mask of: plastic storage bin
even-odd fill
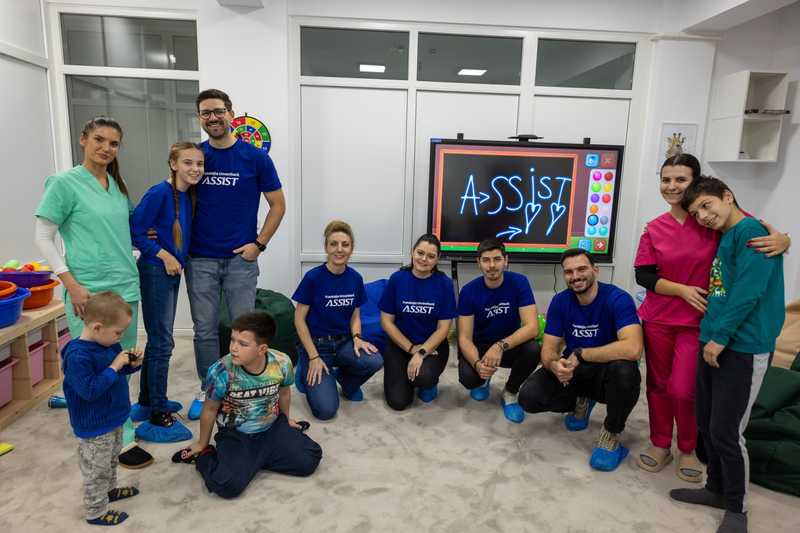
[[[0,407],[1,407],[9,403],[13,398],[13,367],[17,362],[17,358],[12,358],[0,364]]]
[[[68,342],[72,339],[68,329],[65,329],[58,332],[58,348],[60,354],[63,350]]]
[[[49,345],[49,341],[40,341],[33,344],[29,347],[29,353],[31,380],[31,384],[35,386],[44,379],[44,350]]]

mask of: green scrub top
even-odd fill
[[[45,184],[45,192],[34,215],[48,219],[59,226],[59,232],[65,244],[66,254],[66,264],[76,281],[92,293],[111,289],[129,302],[138,302],[140,298],[138,271],[132,251],[129,221],[132,205],[129,199],[118,188],[116,182],[111,176],[107,177],[109,186],[107,192],[85,167],[80,165],[71,169],[48,177]]]

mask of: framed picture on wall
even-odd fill
[[[659,136],[657,162],[659,173],[662,164],[664,160],[680,153],[689,153],[696,156],[698,124],[694,123],[670,122],[662,122],[661,132]]]

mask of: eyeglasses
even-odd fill
[[[200,110],[198,114],[201,118],[206,119],[210,118],[213,113],[217,118],[221,118],[225,116],[225,115],[228,110],[225,108],[218,108],[209,110],[208,109]]]

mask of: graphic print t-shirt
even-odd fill
[[[381,311],[395,316],[395,325],[414,344],[424,343],[436,330],[439,320],[452,319],[456,314],[456,307],[453,283],[444,273],[433,273],[430,277],[423,279],[417,278],[408,268],[396,272],[391,276],[384,290],[378,306]]]
[[[217,418],[218,426],[250,434],[262,432],[270,427],[280,413],[278,401],[280,388],[292,385],[294,381],[294,373],[290,358],[285,354],[276,350],[269,350],[267,354],[267,364],[260,374],[251,374],[242,367],[233,364],[231,354],[226,355],[209,368],[207,380],[208,384],[207,395],[212,400],[222,402]]]
[[[545,333],[565,339],[566,345],[564,354],[570,354],[577,347],[587,348],[603,346],[618,340],[617,331],[627,326],[640,323],[633,300],[629,294],[614,285],[598,282],[598,291],[594,300],[588,305],[581,305],[574,293],[568,289],[557,294],[550,303],[547,314]]]
[[[333,274],[324,263],[306,273],[293,295],[292,300],[310,306],[306,321],[312,337],[320,337],[332,335],[350,335],[350,320],[355,309],[362,306],[366,301],[366,293],[361,275],[353,269],[348,266],[342,274]]]
[[[506,271],[504,275],[503,283],[495,289],[491,289],[486,286],[483,276],[476,278],[465,285],[461,290],[459,297],[458,312],[459,316],[474,316],[473,335],[473,342],[492,343],[510,335],[520,327],[521,323],[519,313],[519,308],[535,304],[535,300],[530,283],[525,276],[514,272]]]

